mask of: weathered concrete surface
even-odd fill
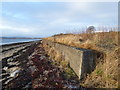
[[[43,45],[44,44],[46,52],[47,51],[51,50],[51,48],[54,48],[57,52],[61,53],[62,57],[63,58],[67,61],[68,61],[69,64],[71,68],[72,68],[79,78],[80,79],[81,79],[93,70],[95,66],[94,61],[94,51],[86,49],[76,48],[77,47],[72,47],[58,43],[50,42],[52,41],[42,40]]]

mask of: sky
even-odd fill
[[[62,33],[66,33],[78,31],[82,29],[83,28],[91,26],[91,25],[96,27],[103,26],[111,27],[112,26],[117,26],[118,24],[118,3],[116,2],[1,2],[0,4],[2,4],[2,9],[0,12],[2,23],[0,23],[0,31],[2,31],[2,36],[6,37],[47,37],[56,34]]]

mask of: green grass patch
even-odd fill
[[[96,69],[96,74],[98,75],[102,75],[103,74],[103,70],[102,69],[98,69],[97,71]]]

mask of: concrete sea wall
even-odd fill
[[[60,54],[62,58],[59,60],[64,60],[68,62],[70,66],[74,71],[79,78],[80,79],[84,78],[84,76],[85,76],[93,70],[95,66],[95,60],[94,62],[95,58],[94,59],[95,55],[93,50],[84,49],[73,47],[58,43],[53,42],[46,40],[42,40],[43,45],[45,49],[52,58],[57,59],[56,57],[58,57],[58,53],[57,55],[58,52]],[[53,58],[53,54],[55,54],[54,56]],[[56,52],[57,52],[57,53],[53,53]]]

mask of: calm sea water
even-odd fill
[[[41,39],[1,39],[0,41],[0,45],[8,44],[21,42],[26,42],[39,40]]]

